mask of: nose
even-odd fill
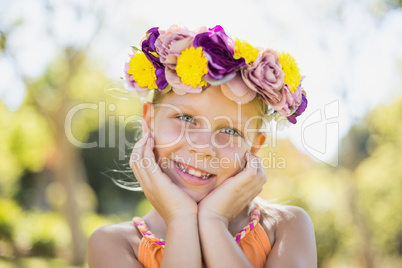
[[[210,131],[205,129],[195,129],[190,132],[186,132],[186,137],[185,137],[187,142],[188,150],[194,153],[199,153],[209,157],[216,157],[216,149],[212,142],[212,135]]]

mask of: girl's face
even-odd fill
[[[240,172],[245,166],[245,153],[249,151],[255,153],[266,137],[255,129],[258,116],[254,104],[239,105],[225,97],[219,87],[210,87],[201,93],[195,94],[178,95],[172,92],[168,93],[159,104],[145,103],[143,109],[144,119],[155,140],[155,158],[163,172],[167,174],[176,185],[198,202],[224,181]]]

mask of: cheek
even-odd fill
[[[155,129],[154,133],[155,143],[156,147],[160,148],[164,148],[173,147],[179,143],[183,137],[184,136],[184,132],[182,128],[177,126],[167,124]]]
[[[221,150],[219,158],[220,158],[220,164],[223,171],[231,173],[231,175],[233,175],[241,171],[245,166],[245,153],[247,152],[247,148],[240,147],[242,148],[232,147],[229,146],[223,150]]]

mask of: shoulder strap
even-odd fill
[[[138,217],[134,217],[133,220],[139,230],[144,237],[163,247],[165,246],[165,240],[153,234],[146,225],[144,220],[142,218]],[[259,223],[260,213],[260,209],[257,205],[252,212],[252,217],[248,225],[238,232],[234,237],[235,240],[238,244],[243,237],[253,229]]]
[[[253,209],[252,213],[252,217],[248,225],[238,232],[234,237],[234,238],[238,244],[243,237],[244,239],[244,236],[252,230],[253,230],[255,226],[259,223],[260,215],[260,210],[259,206],[257,206]]]
[[[138,217],[134,217],[133,220],[137,227],[144,237],[163,247],[165,246],[165,240],[153,234],[146,225],[144,220],[142,218]]]

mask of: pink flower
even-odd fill
[[[239,104],[244,104],[249,102],[254,99],[257,93],[253,90],[250,89],[243,81],[239,72],[237,72],[235,77],[229,81],[224,84],[221,85],[221,89],[224,95],[231,100],[232,100]]]
[[[159,56],[161,62],[167,67],[174,70],[176,66],[177,59],[180,55],[182,51],[188,48],[192,45],[196,32],[191,31],[184,27],[182,28],[176,25],[172,25],[167,31],[160,31],[160,34],[155,43],[156,50]]]
[[[288,117],[288,121],[294,124],[298,123],[297,122],[297,117],[301,115],[305,110],[307,108],[308,102],[306,97],[305,96],[305,92],[303,92],[302,96],[302,100],[299,106],[295,112],[290,116]]]
[[[284,77],[284,73],[279,62],[277,53],[275,51],[270,49],[266,49],[258,55],[256,61],[250,66],[242,70],[242,77],[247,86],[261,95],[261,96],[266,103],[271,105],[272,104],[279,107],[284,104],[283,93],[284,95],[283,89]]]
[[[201,86],[194,88],[190,86],[183,83],[180,78],[177,74],[175,70],[178,58],[184,50],[192,46],[194,39],[198,32],[203,32],[207,31],[206,27],[202,27],[196,32],[191,31],[184,27],[182,28],[176,25],[172,25],[167,31],[160,31],[160,34],[155,43],[156,50],[159,56],[161,63],[165,65],[165,70],[166,78],[167,82],[171,85],[173,90],[176,94],[181,95],[188,93],[199,93],[203,90]]]
[[[302,102],[302,99],[303,89],[301,85],[301,82],[302,81],[304,77],[303,77],[298,87],[296,91],[292,94],[289,89],[289,86],[285,83],[283,87],[284,88],[283,92],[283,96],[285,100],[284,104],[280,107],[275,107],[278,109],[276,109],[279,114],[283,116],[289,116],[295,113],[298,108]]]

